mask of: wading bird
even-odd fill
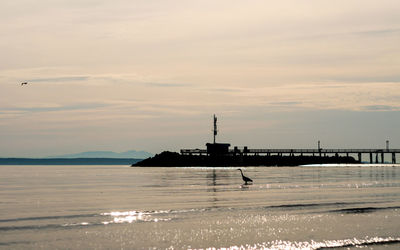
[[[243,173],[241,169],[236,169],[239,170],[241,172],[242,178],[246,185],[249,183],[247,182],[253,182],[253,180],[243,175]]]
[[[23,82],[22,81],[21,86],[26,85],[29,83],[27,82]]]

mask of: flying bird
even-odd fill
[[[253,180],[243,175],[243,173],[241,169],[236,169],[239,170],[241,172],[242,178],[246,185],[249,183],[247,182],[253,182]]]
[[[23,82],[22,81],[21,86],[26,85],[29,83],[27,82]]]

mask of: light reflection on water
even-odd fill
[[[366,166],[355,166],[256,167],[243,168],[245,174],[254,180],[254,185],[244,185],[236,167],[220,168],[132,168],[121,166],[0,166],[0,248],[24,249],[29,248],[95,248],[99,249],[144,248],[205,248],[256,249],[262,248],[283,249],[313,249],[335,247],[369,246],[373,244],[384,244],[399,247],[400,227],[400,166]]]
[[[172,219],[170,218],[154,218],[154,214],[167,213],[169,212],[165,211],[158,211],[150,213],[150,212],[128,211],[124,212],[117,212],[103,213],[100,215],[107,216],[111,216],[113,220],[109,221],[103,221],[102,223],[106,225],[112,223],[124,223],[143,222],[149,222],[168,221]]]
[[[320,242],[312,241],[295,242],[280,240],[269,242],[258,243],[253,245],[248,244],[239,246],[232,246],[224,248],[225,249],[235,250],[238,249],[273,249],[280,250],[293,249],[291,250],[300,249],[318,249],[337,248],[364,247],[374,245],[395,244],[400,243],[400,238],[386,237],[387,238],[377,237],[367,237],[364,239],[356,239],[332,240],[328,240]]]

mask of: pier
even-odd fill
[[[368,159],[370,163],[385,163],[385,155],[391,155],[391,163],[396,164],[396,154],[400,153],[400,149],[250,149],[246,147],[241,148],[235,147],[233,149],[229,149],[227,154],[234,156],[255,156],[259,155],[268,156],[276,155],[281,156],[309,155],[316,156],[339,156],[343,155],[348,156],[351,154],[356,155],[359,162],[363,161],[363,156],[369,156],[364,159]],[[206,149],[181,149],[180,151],[182,155],[209,155]]]
[[[216,135],[218,134],[217,123],[217,118],[214,114],[213,123],[213,143],[207,143],[206,145],[207,149],[181,149],[180,151],[181,155],[194,156],[261,156],[303,156],[326,157],[339,157],[344,156],[349,157],[350,155],[356,155],[358,162],[363,162],[363,155],[367,155],[370,163],[385,163],[385,155],[391,155],[391,163],[396,164],[396,154],[400,153],[400,149],[390,149],[389,144],[389,140],[386,140],[386,148],[380,149],[323,149],[319,140],[318,143],[318,148],[312,149],[250,149],[246,146],[240,148],[236,146],[232,149],[228,148],[232,145],[228,143],[216,143]]]

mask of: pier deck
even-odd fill
[[[357,154],[360,162],[362,161],[362,154],[369,154],[369,163],[384,163],[385,154],[391,154],[392,158],[392,164],[396,163],[396,153],[400,153],[400,149],[248,149],[247,147],[241,148],[234,147],[236,148],[229,150],[229,154],[236,155],[264,155],[268,156],[273,155],[281,155],[279,156],[287,155],[291,156],[298,155],[311,155],[324,156],[344,154],[348,156],[351,154]],[[207,149],[181,149],[181,155],[207,155]]]

